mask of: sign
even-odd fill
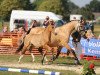
[[[81,42],[82,47],[84,51],[83,50],[83,54],[87,55],[96,56],[100,56],[100,40],[96,39],[90,39],[89,41],[85,39],[82,39]]]

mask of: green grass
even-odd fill
[[[55,63],[52,63],[56,65],[59,64],[61,66],[73,65],[74,61],[74,59],[72,58],[67,57],[69,58],[64,57],[66,58],[58,57],[60,58],[53,62]],[[6,62],[10,62],[14,63],[15,62],[16,63],[18,61],[19,55],[0,55],[0,62],[3,62],[1,63],[5,62],[8,63]],[[66,70],[68,71],[64,70],[60,70],[46,69],[44,67],[44,70],[49,71],[56,71],[61,72],[61,75],[80,75],[76,73],[77,72]],[[38,75],[36,74],[21,73],[19,73],[13,72],[15,73],[11,72],[5,72],[7,71],[4,72],[0,71],[0,75]],[[20,61],[23,63],[28,63],[28,64],[32,63],[31,60],[32,59],[30,55],[28,55],[24,56],[24,58]],[[36,58],[35,63],[41,63],[41,56],[35,56],[35,60]],[[100,65],[99,61],[96,61],[94,62],[96,66],[100,66]],[[86,60],[81,60],[82,65],[85,61]],[[50,58],[50,56],[47,57]]]
[[[12,62],[13,63],[15,62],[15,63],[18,62],[19,55],[0,55],[0,62],[4,63],[3,62],[6,62],[7,63],[8,62],[9,63],[9,62]],[[57,64],[64,64],[66,67],[69,63],[73,65],[74,62],[73,62],[73,59],[68,59],[66,60],[66,58],[62,58],[61,57],[58,59],[53,64],[56,64],[57,65]],[[46,69],[44,68],[44,70],[46,70],[46,71],[55,71],[56,72],[57,71],[57,72],[61,72],[61,75],[80,75],[73,71],[70,71],[68,70],[67,72],[66,70],[53,70],[53,69]],[[0,75],[37,75],[37,74],[28,74],[28,73],[13,73],[13,72],[7,72],[5,71],[5,72],[0,71]],[[28,63],[28,64],[33,63],[31,62],[31,56],[28,55],[24,56],[24,58],[21,60],[22,63]],[[36,60],[35,63],[41,63],[41,56],[37,56],[35,57]],[[49,55],[48,58],[50,58]],[[68,64],[65,63],[68,63]],[[71,60],[69,61],[69,60]],[[67,62],[68,61],[68,62]],[[2,66],[1,66],[2,67]]]

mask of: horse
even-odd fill
[[[55,29],[51,34],[50,43],[48,44],[50,48],[51,47],[57,47],[58,49],[57,48],[57,53],[56,57],[53,58],[53,60],[57,59],[60,53],[62,47],[66,47],[70,52],[72,52],[75,59],[75,62],[76,60],[78,64],[79,62],[73,49],[71,49],[71,48],[68,44],[70,36],[73,30],[75,30],[79,31],[79,29],[80,25],[81,25],[79,21],[72,21],[62,26],[55,28]],[[37,27],[36,28],[32,28],[29,34],[39,34],[43,32],[45,28]],[[42,63],[43,63],[45,55],[46,55],[47,51],[47,49],[43,55],[43,59]],[[42,51],[42,49],[40,46],[39,50]]]
[[[48,46],[49,40],[50,42],[51,32],[54,28],[53,29],[52,25],[50,25],[46,28],[45,28],[43,32],[39,34],[30,35],[32,34],[25,35],[27,36],[24,38],[24,45],[22,49],[21,54],[18,61],[20,64],[20,62],[24,55],[27,49],[28,49],[31,54],[31,55],[33,59],[34,62],[34,56],[32,52],[31,53],[32,49],[31,51],[32,48],[37,48],[42,47],[42,48],[50,50],[50,47]],[[20,51],[16,51],[17,53]]]

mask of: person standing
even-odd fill
[[[5,32],[3,33],[8,32],[8,27],[6,26],[4,26],[2,32]]]

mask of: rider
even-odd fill
[[[27,34],[29,34],[32,28],[37,27],[37,21],[35,20],[33,20],[31,25],[28,31],[27,30]]]
[[[45,28],[46,27],[49,25],[49,18],[50,20],[49,16],[46,16],[46,18],[43,23],[43,27]]]

